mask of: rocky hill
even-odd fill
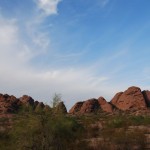
[[[114,96],[110,102],[108,102],[105,98],[101,97],[97,98],[99,99],[94,98],[79,102],[78,102],[69,110],[69,114],[82,114],[95,112],[100,111],[108,113],[113,113],[117,111],[126,111],[124,112],[132,111],[145,112],[149,111],[150,105],[150,91],[143,91],[138,87],[132,86],[127,89],[127,90],[123,92],[119,92]],[[25,95],[19,98],[14,97],[16,96],[11,96],[7,94],[0,94],[0,114],[11,114],[16,113],[21,110],[23,109],[28,110],[32,110],[36,112],[39,111],[50,111],[50,106],[44,104],[43,102],[35,101],[32,97]],[[67,113],[66,107],[63,103],[59,103],[58,108],[57,107],[56,112],[59,110],[64,112]],[[60,107],[63,107],[63,110],[60,109]]]
[[[19,98],[5,94],[0,94],[0,150],[32,149],[36,149],[38,150],[43,149],[47,150],[51,149],[70,150],[130,150],[150,150],[150,91],[141,91],[141,89],[137,87],[130,87],[123,92],[120,92],[115,95],[109,103],[104,97],[102,97],[89,99],[84,101],[78,102],[69,110],[68,114],[65,106],[63,102],[59,102],[56,107],[50,108],[50,106],[46,105],[42,102],[35,101],[32,97],[25,95]]]
[[[16,113],[21,109],[33,109],[35,111],[41,110],[45,110],[45,111],[50,109],[51,108],[47,105],[44,105],[43,102],[34,101],[34,99],[32,97],[25,95],[20,98],[16,98],[15,96],[11,96],[7,94],[0,94],[0,114],[9,114]]]
[[[105,112],[112,113],[116,111],[116,110],[127,111],[140,111],[140,110],[144,112],[148,111],[148,109],[150,106],[150,91],[140,91],[142,90],[138,87],[132,86],[133,87],[129,87],[126,91],[117,93],[112,99],[110,102],[108,102],[104,99],[106,98],[101,97],[97,99],[94,98],[80,102],[77,102],[69,111],[70,114],[80,114],[89,113],[101,110]]]

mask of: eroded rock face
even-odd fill
[[[120,97],[123,93],[124,92],[120,92],[116,93],[116,94],[111,101],[111,102],[114,106],[118,101]]]
[[[73,114],[79,112],[84,102],[77,102],[69,111],[70,114]]]
[[[13,113],[17,111],[19,106],[18,105],[19,100],[14,96],[10,96],[6,94],[2,95],[4,94],[0,94],[0,113]]]
[[[98,102],[103,111],[106,112],[112,113],[113,111],[112,105],[107,102],[103,97],[99,97],[98,100]]]
[[[91,113],[97,111],[100,107],[99,102],[98,104],[98,100],[93,98],[94,99],[91,99],[81,102],[76,103],[70,110],[69,113],[74,114],[79,113],[77,114]]]
[[[107,102],[103,97],[101,97],[98,99],[93,98],[85,101],[76,103],[70,110],[69,112],[70,114],[74,114],[79,113],[77,114],[91,113],[101,109],[105,112],[109,112],[112,113],[113,111],[112,105]]]
[[[33,106],[34,106],[34,101],[32,97],[25,95],[24,95],[20,98],[20,102],[24,104],[22,105],[30,106],[28,105]]]
[[[80,113],[89,113],[94,112],[100,108],[100,106],[98,102],[98,100],[93,98],[94,99],[90,99],[84,102],[80,110]]]
[[[20,98],[19,99],[14,96],[10,96],[7,94],[0,94],[0,114],[8,114],[17,113],[19,111],[23,111],[21,110],[26,111],[50,111],[50,107],[48,105],[44,105],[44,103],[42,102],[34,101],[34,99],[32,97],[25,95]]]
[[[145,100],[142,93],[140,88],[136,87],[133,86],[133,87],[128,88],[127,90],[122,93],[120,93],[116,94],[114,98],[111,101],[111,103],[117,107],[118,108],[122,110],[136,109],[140,109],[147,108],[146,105]]]
[[[150,108],[150,91],[146,90],[142,92],[146,103],[148,108],[149,106]]]

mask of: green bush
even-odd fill
[[[16,117],[14,121],[13,127],[9,133],[7,134],[1,133],[0,136],[1,145],[0,148],[1,150],[5,149],[18,150],[67,150],[65,149],[74,150],[73,147],[77,147],[77,141],[81,138],[83,129],[73,118],[71,118],[64,116],[53,116],[45,114],[27,114],[25,115],[21,115]]]

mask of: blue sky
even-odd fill
[[[24,94],[30,95],[35,99],[42,101],[49,104],[54,93],[60,93],[68,108],[69,108],[77,101],[84,100],[90,98],[104,96],[109,102],[116,92],[123,91],[131,85],[140,86],[142,90],[146,89],[150,89],[150,63],[149,59],[150,53],[150,0],[62,0],[26,0],[22,1],[18,0],[0,0],[0,85],[0,89],[1,93],[7,93],[15,95],[19,97]]]

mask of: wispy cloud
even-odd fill
[[[109,0],[100,0],[100,3],[102,7],[105,7],[109,2]]]
[[[57,14],[58,12],[57,11],[57,7],[59,3],[61,0],[35,0],[36,3],[39,9],[43,11],[46,16],[53,15],[53,14]]]

